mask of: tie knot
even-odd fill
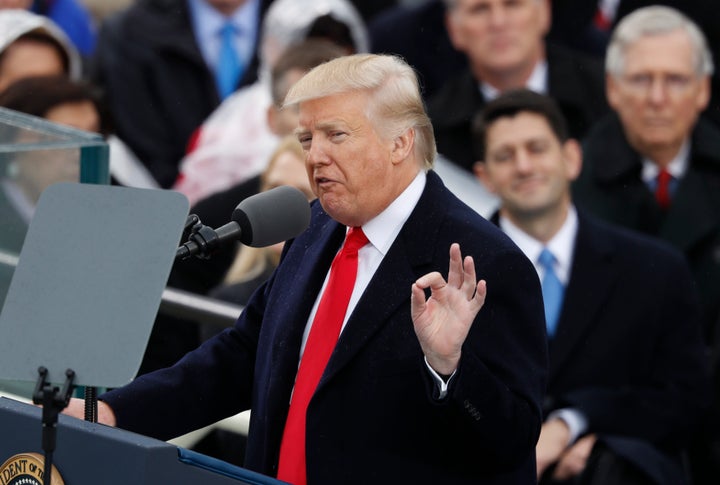
[[[673,177],[671,173],[667,170],[665,169],[661,169],[658,174],[658,180],[659,184],[661,184],[669,182]]]
[[[219,32],[220,35],[223,40],[227,40],[232,39],[236,31],[236,29],[233,23],[227,20],[220,29]]]
[[[546,248],[544,248],[541,252],[538,259],[540,263],[545,269],[552,268],[556,258],[551,251]]]
[[[348,252],[356,252],[362,247],[366,245],[369,241],[363,231],[361,227],[351,227],[347,235],[343,248],[343,251]]]

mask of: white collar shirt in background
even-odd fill
[[[530,90],[540,94],[548,94],[548,70],[547,61],[544,59],[536,64],[527,82],[525,87]],[[483,96],[486,101],[490,101],[498,97],[502,93],[498,89],[484,82],[480,82],[480,89]]]
[[[550,250],[556,259],[554,269],[557,276],[564,286],[568,284],[574,253],[574,246],[578,228],[578,219],[576,209],[571,205],[568,210],[567,217],[560,229],[546,245],[526,233],[506,218],[500,217],[500,227],[515,243],[533,264],[541,281],[545,272],[539,261],[539,256],[544,247]]]

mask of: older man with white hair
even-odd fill
[[[712,57],[702,33],[696,25],[680,12],[667,7],[654,6],[637,10],[619,23],[610,41],[606,61],[607,97],[615,113],[598,123],[588,137],[584,146],[585,166],[574,187],[574,197],[578,205],[609,221],[665,239],[684,252],[690,264],[703,306],[705,339],[714,363],[718,355],[718,324],[720,320],[720,171],[720,131],[711,123],[699,117],[710,99],[710,77],[713,72]],[[718,435],[716,419],[705,428],[707,432]],[[718,457],[707,461],[718,465]]]

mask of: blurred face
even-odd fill
[[[295,187],[305,194],[309,201],[315,198],[309,183],[305,166],[304,160],[291,151],[285,151],[277,156],[277,157],[264,175],[264,183],[263,190],[269,190],[280,186],[287,185]],[[284,242],[270,246],[268,249],[279,256],[284,246]]]
[[[45,115],[45,119],[60,124],[73,127],[82,130],[90,132],[98,132],[100,129],[100,121],[99,116],[94,104],[89,101],[76,102],[61,104],[49,110]]]
[[[267,190],[285,185],[293,186],[303,192],[310,201],[315,198],[307,176],[304,160],[291,151],[285,151],[277,156],[273,163],[264,177],[265,184],[263,190]]]
[[[502,203],[501,213],[516,221],[565,209],[570,202],[569,185],[578,175],[581,167],[579,145],[571,140],[562,145],[544,117],[538,114],[529,112],[521,112],[512,117],[501,117],[490,125],[486,135],[486,152],[485,161],[476,164],[476,173],[489,190],[498,195]]]
[[[624,72],[620,76],[607,75],[607,90],[609,103],[619,116],[630,144],[642,154],[652,158],[655,153],[666,151],[671,153],[670,158],[674,157],[693,127],[699,114],[707,105],[710,92],[708,76],[698,76],[694,69],[691,43],[686,34],[679,30],[671,33],[643,37],[627,48]]]
[[[78,149],[71,149],[41,150],[19,154],[15,161],[17,169],[16,182],[31,201],[37,201],[40,195],[49,185],[59,182],[77,182],[79,178],[79,154]],[[50,121],[60,124],[91,132],[97,132],[99,128],[99,116],[93,103],[89,101],[82,101],[58,105],[47,112],[44,118]]]
[[[208,4],[217,10],[224,15],[230,15],[237,9],[241,6],[246,3],[247,0],[205,0],[207,4]]]
[[[30,40],[18,40],[9,46],[4,52],[0,69],[0,93],[15,81],[28,77],[61,75],[65,73],[63,62],[57,50],[51,45]]]
[[[282,109],[274,103],[268,109],[267,117],[270,130],[275,134],[282,137],[293,133],[298,124],[298,116],[296,107],[293,106]],[[298,69],[293,69],[284,74],[281,79],[277,80],[277,87],[282,99],[286,96],[290,89],[306,72]]]
[[[509,70],[526,69],[536,63],[544,54],[543,39],[550,26],[550,12],[547,0],[457,0],[457,5],[448,12],[447,23],[448,31],[455,48],[466,53],[474,67],[498,73]]]
[[[299,122],[298,137],[306,154],[306,168],[311,187],[327,213],[338,222],[350,226],[360,226],[379,214],[405,189],[419,170],[418,164],[411,155],[414,138],[411,130],[394,140],[380,137],[366,113],[369,98],[366,92],[350,92],[307,101],[299,103]]]
[[[32,6],[33,0],[0,0],[0,9],[28,9]]]

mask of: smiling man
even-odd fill
[[[543,424],[536,452],[538,473],[542,484],[684,484],[681,455],[708,400],[706,366],[700,334],[699,308],[687,265],[679,252],[660,242],[607,225],[574,208],[569,186],[581,170],[581,151],[577,142],[569,138],[566,124],[557,106],[547,97],[525,90],[506,93],[489,104],[480,116],[475,135],[484,161],[476,163],[477,176],[501,199],[499,211],[493,218],[535,264],[542,282],[549,345],[550,369]]]

